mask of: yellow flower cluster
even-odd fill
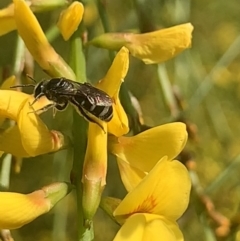
[[[123,136],[129,132],[127,116],[118,97],[121,85],[127,73],[129,65],[129,53],[149,64],[162,62],[173,57],[191,45],[191,34],[193,27],[188,23],[170,28],[144,34],[105,34],[92,40],[89,44],[119,51],[105,77],[97,83],[97,87],[107,93],[113,99],[113,119],[107,123],[99,120],[103,129],[94,123],[89,123],[87,146],[83,168],[82,182],[83,186],[83,206],[84,218],[91,220],[98,207],[103,189],[106,184],[107,164],[107,154],[108,150],[116,156],[122,180],[128,192],[125,198],[113,208],[111,215],[122,226],[114,240],[118,241],[125,240],[160,240],[184,240],[176,221],[186,209],[188,204],[191,184],[188,173],[184,165],[174,159],[183,149],[187,140],[186,126],[182,123],[172,123],[152,128],[135,136]],[[0,91],[0,124],[7,117],[16,123],[0,134],[0,151],[12,154],[19,157],[26,157],[35,156],[57,151],[64,147],[67,143],[67,139],[62,133],[49,130],[43,122],[33,110],[38,110],[50,103],[48,99],[42,98],[32,106],[28,104],[33,102],[33,96],[7,89],[13,84],[14,77],[7,81]],[[5,26],[0,35],[17,28],[19,34],[30,52],[42,69],[52,77],[62,76],[76,81],[75,74],[65,61],[57,54],[46,38],[38,22],[27,3],[22,0],[13,0],[14,4],[0,12],[0,25]],[[0,228],[17,228],[31,221],[38,216],[49,211],[55,203],[67,194],[69,188],[64,184],[58,184],[52,188],[48,188],[26,195],[14,193],[0,193]],[[59,20],[58,25],[65,40],[69,39],[76,30],[81,21],[84,10],[83,5],[74,1],[62,14]],[[35,4],[33,0],[31,8]]]

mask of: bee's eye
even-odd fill
[[[36,87],[34,93],[34,97],[36,97],[40,95],[43,91],[43,87],[42,83],[39,83]]]

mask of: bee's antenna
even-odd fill
[[[26,87],[35,87],[35,85],[37,82],[36,81],[34,78],[27,74],[26,76],[32,80],[33,80],[33,81],[35,84],[28,84],[19,85],[11,86],[10,88]]]
[[[25,84],[23,85],[18,85],[12,86],[9,88],[13,88],[24,87],[35,87],[35,85],[33,84]]]
[[[30,79],[36,84],[37,82],[34,78],[27,74],[25,75]]]

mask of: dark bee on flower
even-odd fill
[[[101,128],[102,126],[98,123],[97,118],[108,123],[112,118],[113,114],[112,99],[108,94],[101,90],[95,87],[88,83],[80,83],[67,79],[63,77],[58,77],[47,80],[43,80],[35,85],[31,84],[25,85],[19,85],[13,86],[10,88],[23,87],[34,87],[34,96],[35,100],[30,104],[31,106],[39,99],[44,95],[48,100],[52,101],[52,103],[42,108],[33,112],[46,111],[52,107],[60,111],[65,110],[69,103],[73,105],[80,115],[82,115],[85,119],[89,121],[98,124]]]

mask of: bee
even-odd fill
[[[39,99],[44,96],[52,102],[52,103],[38,110],[33,111],[36,112],[44,112],[51,108],[53,108],[59,111],[62,111],[66,109],[69,103],[73,105],[79,114],[85,118],[88,121],[98,124],[102,128],[103,128],[98,121],[98,119],[102,121],[108,122],[112,119],[113,113],[113,108],[112,106],[113,102],[111,98],[108,94],[101,90],[95,87],[88,83],[79,83],[72,80],[61,77],[49,79],[47,80],[43,80],[36,84],[19,85],[13,86],[10,88],[25,87],[34,87],[33,95],[35,99],[30,105],[31,106]],[[35,81],[32,77],[28,77]]]

